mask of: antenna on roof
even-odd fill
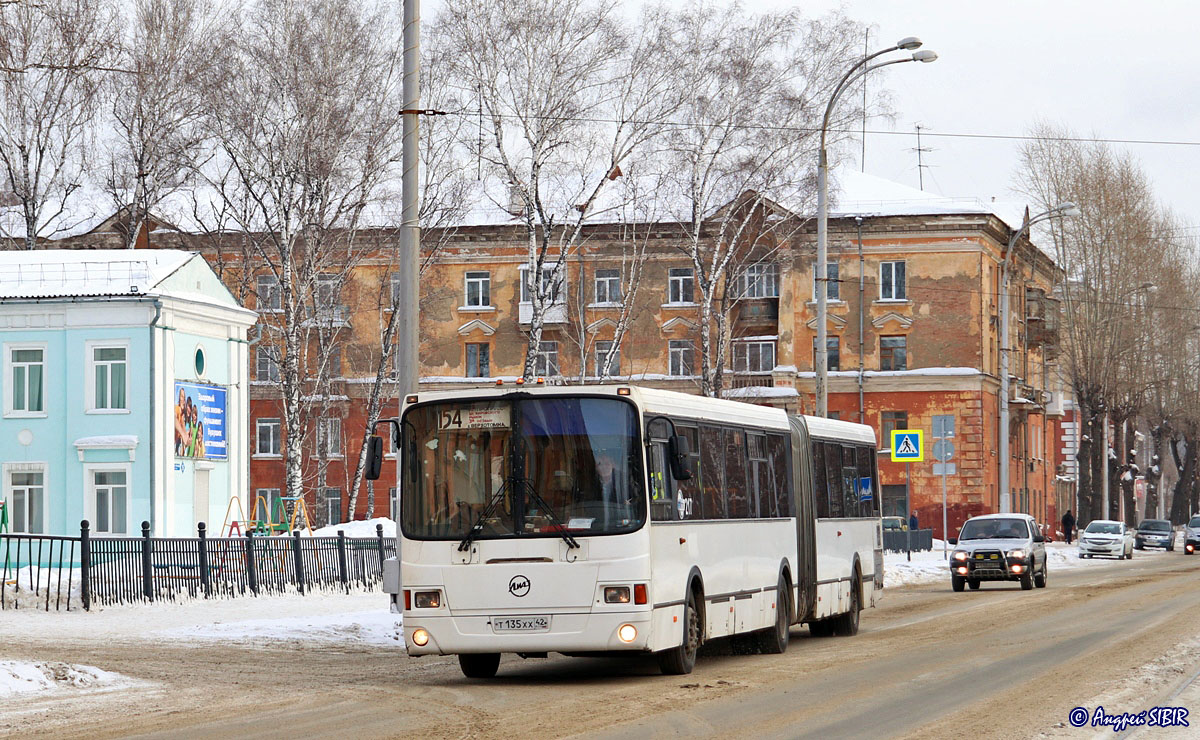
[[[933,148],[926,148],[921,146],[921,142],[920,133],[923,127],[919,122],[915,126],[917,141],[917,146],[912,150],[917,153],[918,159],[919,187],[923,192],[923,169],[927,166],[923,164],[923,152],[932,152]]]

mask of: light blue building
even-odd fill
[[[194,536],[196,522],[205,521],[215,536],[233,494],[245,502],[248,485],[248,430],[247,333],[257,315],[239,305],[200,255],[174,250],[50,250],[0,252],[0,409],[0,498],[7,502],[12,532],[78,534],[81,519],[88,519],[95,536],[139,535],[142,521],[150,521],[154,536]]]

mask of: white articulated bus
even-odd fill
[[[408,654],[455,654],[468,677],[491,677],[503,652],[543,658],[550,650],[573,656],[641,652],[655,654],[664,673],[690,673],[701,643],[729,636],[775,654],[786,649],[791,624],[808,623],[813,635],[856,634],[860,610],[880,597],[883,575],[875,435],[869,426],[787,414],[782,410],[667,391],[625,386],[546,387],[526,385],[408,395],[399,420],[399,562],[388,561],[384,580],[395,610],[402,610]],[[378,474],[382,443],[372,443],[367,475]]]

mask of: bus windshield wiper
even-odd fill
[[[470,548],[473,541],[482,530],[484,522],[493,515],[497,506],[503,499],[505,492],[509,489],[512,478],[506,480],[496,491],[485,507],[480,513],[458,547],[458,552],[466,551]]]
[[[527,494],[540,508],[546,512],[547,516],[551,523],[556,529],[569,548],[579,548],[580,546],[577,540],[571,536],[553,509],[540,495],[529,480],[523,478],[519,480],[522,483]]]

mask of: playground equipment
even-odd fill
[[[236,536],[242,536],[244,535],[242,522],[246,520],[245,514],[238,496],[234,494],[228,503],[221,536],[225,538]],[[234,517],[234,507],[236,503],[236,513],[240,516]]]
[[[311,534],[312,521],[302,496],[277,497],[272,500],[258,494],[251,512],[254,518],[246,519],[243,523],[245,531],[267,536],[279,534],[288,534],[298,529]]]
[[[0,500],[0,534],[7,533],[9,528],[7,502],[3,500]]]

